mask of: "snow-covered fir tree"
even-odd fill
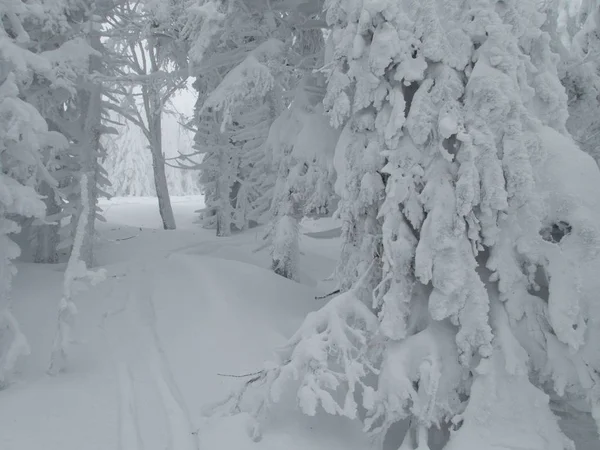
[[[55,81],[50,60],[27,49],[32,40],[24,27],[24,22],[31,19],[32,12],[23,1],[2,2],[0,12],[3,20],[0,26],[0,42],[3,50],[0,55],[0,251],[0,385],[4,386],[9,380],[16,361],[20,356],[29,353],[28,343],[11,311],[11,284],[16,271],[13,261],[20,255],[20,248],[10,237],[19,231],[24,218],[35,218],[42,219],[45,215],[45,206],[40,196],[36,193],[35,188],[41,178],[53,188],[57,185],[44,167],[42,153],[45,147],[51,147],[55,152],[65,148],[68,144],[65,138],[58,133],[49,130],[46,122],[35,106],[23,100],[32,80],[36,77],[44,78],[51,82]]]
[[[43,194],[47,209],[46,223],[40,223],[27,230],[32,240],[34,260],[38,262],[57,262],[59,248],[69,249],[73,239],[74,229],[81,206],[80,190],[77,173],[83,171],[94,173],[89,182],[89,201],[94,204],[98,189],[106,185],[106,179],[98,161],[102,151],[96,139],[88,142],[85,127],[101,132],[101,104],[90,109],[87,100],[90,95],[89,84],[84,87],[84,81],[90,77],[91,64],[95,64],[93,70],[97,72],[101,68],[98,36],[94,36],[98,24],[90,20],[91,2],[40,1],[40,8],[23,23],[31,39],[31,48],[49,61],[52,78],[36,78],[26,93],[27,99],[38,108],[50,127],[66,136],[71,145],[57,153],[48,148],[44,149],[44,163],[58,184],[58,189],[51,188],[43,179],[37,189]],[[93,260],[91,247],[94,229],[93,220],[88,225],[89,238],[85,237],[83,254],[90,264]],[[72,225],[61,230],[59,223],[68,218]],[[97,100],[100,92],[95,92]],[[91,89],[99,90],[97,85]],[[95,214],[95,207],[90,214]]]
[[[323,37],[320,30],[302,30],[296,34],[296,38],[292,48],[301,60],[313,60],[307,68],[298,67],[300,73],[304,72],[294,89],[295,97],[292,103],[273,124],[267,143],[267,150],[273,154],[273,164],[277,174],[270,211],[270,220],[264,237],[270,250],[273,271],[287,278],[296,279],[299,254],[299,224],[302,217],[309,215],[324,215],[333,213],[332,206],[336,203],[333,185],[335,176],[333,168],[333,152],[338,135],[328,124],[322,108],[322,103],[324,92],[323,77],[309,72],[322,62],[323,54]]]
[[[271,204],[276,176],[273,161],[273,153],[267,142],[269,130],[282,106],[272,91],[264,97],[237,108],[233,122],[230,127],[223,131],[217,114],[201,113],[200,119],[194,119],[197,124],[195,137],[197,154],[205,155],[198,167],[200,171],[200,179],[205,195],[206,207],[202,212],[201,222],[208,228],[217,228],[217,213],[220,208],[225,209],[231,223],[237,230],[242,230],[252,225],[265,223],[268,219],[268,214]],[[203,102],[199,96],[199,110],[203,107]],[[182,161],[183,165],[190,167],[189,161]],[[217,184],[220,188],[217,194]]]
[[[599,171],[566,133],[567,97],[557,75],[558,56],[550,51],[551,36],[543,30],[547,16],[539,12],[536,1],[486,1],[445,2],[436,0],[385,2],[330,0],[325,5],[330,27],[328,88],[323,104],[334,126],[343,128],[335,153],[344,245],[338,272],[342,294],[310,315],[282,352],[279,363],[266,369],[253,380],[266,390],[265,398],[249,411],[258,418],[270,401],[277,401],[290,378],[299,380],[298,404],[305,413],[313,416],[320,405],[327,413],[362,419],[366,429],[381,446],[392,426],[403,425],[404,437],[393,444],[403,449],[443,449],[447,450],[516,448],[563,450],[574,448],[559,427],[554,405],[579,405],[582,400],[596,418],[600,417],[597,300],[598,251],[600,234],[597,196],[584,186],[599,186]]]
[[[249,222],[264,224],[269,221],[269,213],[273,199],[275,186],[277,178],[277,169],[275,162],[273,144],[267,139],[275,121],[282,111],[284,106],[278,91],[271,91],[266,97],[264,102],[256,109],[258,121],[252,126],[257,127],[256,137],[252,142],[252,147],[243,152],[243,162],[247,172],[243,174],[244,186],[250,209],[246,217]],[[269,129],[264,134],[264,127]]]
[[[194,152],[190,155],[179,155],[178,164],[191,169],[198,168],[198,182],[201,187],[201,191],[204,196],[205,207],[200,211],[200,224],[205,228],[217,230],[217,210],[219,206],[217,188],[217,181],[220,175],[218,167],[220,147],[218,141],[226,138],[220,135],[219,125],[215,117],[211,112],[203,111],[203,104],[209,89],[207,82],[207,77],[197,77],[193,85],[197,93],[197,100],[195,105],[193,122],[190,126],[194,131]],[[193,157],[203,158],[199,163],[189,161]]]
[[[203,161],[191,167],[197,166],[199,170],[199,180],[205,200],[205,208],[200,211],[200,222],[204,228],[215,229],[217,236],[229,236],[232,230],[233,208],[231,196],[233,187],[238,177],[239,163],[239,152],[237,147],[230,138],[230,131],[221,131],[220,116],[216,111],[202,112],[197,113],[195,120],[197,124],[195,135],[195,152],[193,156],[201,155]],[[188,168],[191,156],[187,156],[186,163]],[[240,126],[236,122],[234,126]]]
[[[282,61],[280,57],[284,45],[272,12],[265,13],[266,2],[259,2],[248,8],[237,5],[223,21],[223,25],[214,33],[213,43],[204,50],[200,69],[209,76],[198,76],[195,86],[198,93],[195,122],[197,151],[205,156],[200,166],[201,172],[200,182],[204,187],[206,198],[206,208],[202,212],[202,222],[207,226],[217,228],[217,235],[224,236],[230,234],[232,225],[239,229],[246,228],[250,223],[262,220],[271,201],[263,199],[272,192],[268,180],[272,180],[269,159],[262,146],[267,136],[269,127],[280,110],[277,99],[272,95],[281,82],[278,77],[282,70]]]
[[[600,120],[598,119],[600,111],[600,22],[599,17],[600,6],[596,0],[578,2],[562,2],[549,9],[548,13],[556,16],[555,26],[551,28],[555,46],[561,57],[561,63],[559,67],[559,75],[568,95],[569,115],[567,122],[567,128],[581,149],[593,156],[598,163],[600,159]]]

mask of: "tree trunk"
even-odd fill
[[[58,263],[58,245],[60,240],[59,233],[60,224],[56,223],[39,225],[35,230],[36,236],[36,245],[34,258],[34,262],[39,263]],[[46,205],[46,215],[51,216],[60,213],[60,207],[56,202],[54,190],[48,183],[42,182],[39,193],[45,197],[44,201]]]
[[[102,116],[102,86],[98,83],[86,88],[82,88],[78,94],[80,101],[80,107],[83,115],[82,119],[82,135],[79,143],[81,154],[81,172],[87,176],[83,177],[87,189],[81,191],[87,193],[85,201],[89,207],[86,208],[87,220],[81,250],[80,259],[86,263],[87,267],[93,267],[95,263],[93,244],[95,236],[95,228],[96,210],[98,195],[97,189],[98,159],[99,154]],[[99,56],[94,55],[90,56],[90,73],[102,72],[102,62]],[[102,51],[102,45],[98,36],[94,35],[89,37],[92,48],[98,51]]]
[[[149,142],[153,163],[153,170],[156,194],[158,199],[159,212],[162,220],[164,230],[172,230],[176,229],[176,225],[169,195],[165,169],[165,161],[162,149],[162,117],[160,105],[156,104],[161,100],[156,98],[150,98],[151,110],[148,119]],[[158,98],[158,94],[154,95],[152,91],[146,91],[147,95]]]
[[[218,176],[216,186],[218,202],[217,211],[217,228],[216,233],[218,237],[226,237],[231,235],[232,209],[231,204],[229,178],[228,175],[229,171],[228,162],[229,156],[226,151],[221,150],[219,157],[219,165],[221,173]]]

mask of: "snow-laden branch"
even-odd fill
[[[305,414],[315,415],[319,405],[328,413],[353,419],[357,417],[358,409],[357,397],[358,391],[372,390],[365,383],[365,378],[368,374],[377,372],[372,366],[371,344],[378,326],[377,318],[358,298],[355,289],[336,296],[319,310],[308,315],[301,326],[279,353],[279,362],[266,364],[265,369],[245,382],[224,400],[208,407],[204,414],[210,416],[225,416],[248,412],[253,422],[249,428],[252,439],[257,440],[261,437],[260,423],[272,403],[277,403],[290,382],[299,381],[297,393],[298,405]]]
[[[213,109],[224,112],[220,132],[224,132],[226,125],[231,124],[234,109],[255,99],[263,97],[275,86],[275,79],[269,67],[264,62],[271,60],[283,51],[283,42],[275,39],[270,39],[257,47],[237,66],[228,73],[221,82],[207,98],[199,114],[209,109]]]

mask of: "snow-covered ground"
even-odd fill
[[[104,216],[114,229],[114,225],[149,228],[160,228],[162,223],[158,211],[157,197],[114,197],[110,200],[102,199],[100,202]],[[196,229],[199,227],[194,223],[197,219],[196,211],[204,208],[204,197],[200,195],[195,196],[172,196],[171,201],[177,224],[178,229]]]
[[[73,347],[67,372],[55,377],[46,375],[64,266],[21,264],[14,288],[15,313],[31,343],[31,355],[19,363],[20,372],[13,385],[0,393],[0,450],[314,450],[363,450],[370,447],[359,426],[345,419],[319,414],[311,419],[295,410],[293,400],[283,401],[271,415],[261,442],[249,440],[243,415],[209,422],[201,415],[205,405],[223,398],[240,380],[218,374],[243,374],[260,369],[265,358],[293,332],[308,311],[318,308],[324,302],[313,298],[331,291],[331,282],[325,281],[333,270],[339,242],[335,237],[339,222],[305,222],[303,231],[318,238],[303,236],[301,261],[302,275],[300,284],[283,279],[267,270],[269,254],[252,252],[259,244],[260,233],[254,230],[228,238],[215,238],[213,231],[197,228],[194,211],[203,206],[201,197],[173,198],[178,230],[161,231],[155,198],[115,199],[103,204],[108,222],[99,225],[98,260],[108,273],[107,280],[76,298],[79,313],[76,331],[77,345]],[[600,447],[591,424],[570,421],[571,434],[578,439],[578,450],[596,450]]]
[[[15,383],[0,393],[0,450],[109,450],[274,449],[334,449],[366,448],[357,427],[340,419],[307,418],[296,412],[273,415],[276,419],[258,445],[248,438],[244,422],[236,418],[205,426],[202,407],[225,396],[240,380],[217,374],[242,374],[260,369],[275,347],[283,343],[308,311],[323,303],[313,298],[332,287],[324,280],[333,270],[335,247],[338,243],[306,238],[302,259],[304,284],[292,283],[268,271],[268,254],[252,252],[259,244],[257,231],[217,240],[213,232],[196,227],[194,211],[203,206],[201,197],[174,198],[173,202],[179,229],[175,231],[160,231],[155,199],[114,199],[103,204],[108,222],[99,226],[101,239],[98,246],[98,262],[107,269],[107,280],[76,298],[79,313],[76,331],[77,345],[73,347],[68,371],[54,378],[46,374],[64,265],[20,264],[14,288],[15,313],[31,343],[31,355],[21,361]]]

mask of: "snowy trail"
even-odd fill
[[[125,362],[118,365],[119,389],[119,450],[143,450],[138,422],[138,414],[132,378],[129,367]]]
[[[67,372],[56,377],[47,377],[45,373],[50,343],[55,331],[55,301],[62,288],[62,268],[56,266],[22,265],[15,291],[16,312],[32,345],[32,357],[24,361],[22,383],[0,392],[0,450],[192,450],[356,450],[367,447],[357,427],[334,418],[310,418],[295,411],[293,399],[273,416],[274,422],[259,444],[249,439],[243,416],[231,420],[207,422],[202,415],[206,405],[223,399],[240,380],[217,375],[221,373],[242,374],[257,370],[297,327],[307,312],[320,305],[313,300],[317,292],[314,284],[296,284],[268,271],[268,253],[253,253],[257,245],[256,233],[236,235],[229,238],[216,238],[213,232],[190,228],[167,232],[140,227],[135,223],[137,213],[124,207],[110,214],[124,213],[136,228],[120,224],[126,220],[116,220],[102,226],[103,245],[99,247],[99,263],[109,271],[107,280],[76,298],[79,312],[76,336],[82,343],[70,353]],[[331,272],[332,264],[323,245],[319,242],[318,248],[307,247],[304,269],[313,280]],[[33,278],[45,281],[33,284],[28,281]],[[152,215],[143,213],[144,221]]]
[[[115,357],[124,360],[118,363],[120,413],[119,436],[119,448],[123,450],[143,450],[141,427],[148,429],[161,424],[167,437],[166,450],[198,450],[197,440],[195,436],[187,409],[175,380],[167,357],[162,346],[161,339],[157,330],[157,322],[153,296],[156,289],[157,272],[162,268],[160,259],[158,264],[145,264],[134,272],[130,285],[131,292],[124,308],[127,319],[112,333],[113,351],[119,354],[123,350],[116,350],[115,345],[131,337],[131,331],[135,336],[133,341],[138,343],[128,354]],[[154,390],[154,396],[160,401],[153,403],[153,414],[140,425],[142,407],[136,399],[135,390],[132,371],[137,379],[145,380],[144,385]],[[142,358],[141,364],[135,364],[134,370],[127,361],[135,357],[135,351]],[[160,447],[152,445],[148,448]]]
[[[198,439],[183,396],[177,383],[160,335],[155,302],[157,297],[167,301],[170,313],[180,321],[187,313],[180,309],[187,304],[203,310],[211,310],[219,293],[210,287],[219,277],[217,273],[210,273],[213,266],[209,262],[196,269],[195,262],[203,258],[199,256],[188,258],[186,252],[196,252],[200,255],[218,248],[212,242],[200,242],[192,245],[180,246],[147,259],[128,273],[125,286],[128,292],[122,303],[104,314],[105,337],[117,374],[118,383],[116,387],[119,406],[118,445],[120,450],[198,450]],[[205,289],[201,299],[192,297],[201,289]],[[198,331],[204,328],[201,319],[198,323]],[[200,276],[196,273],[199,269],[203,272]]]
[[[141,317],[151,336],[152,344],[151,367],[167,419],[169,431],[170,450],[197,450],[198,447],[186,406],[175,380],[168,360],[162,345],[157,328],[156,312],[153,298],[155,290],[153,284],[146,281],[156,279],[151,272],[144,280],[140,280],[140,285],[144,288],[137,298]]]

